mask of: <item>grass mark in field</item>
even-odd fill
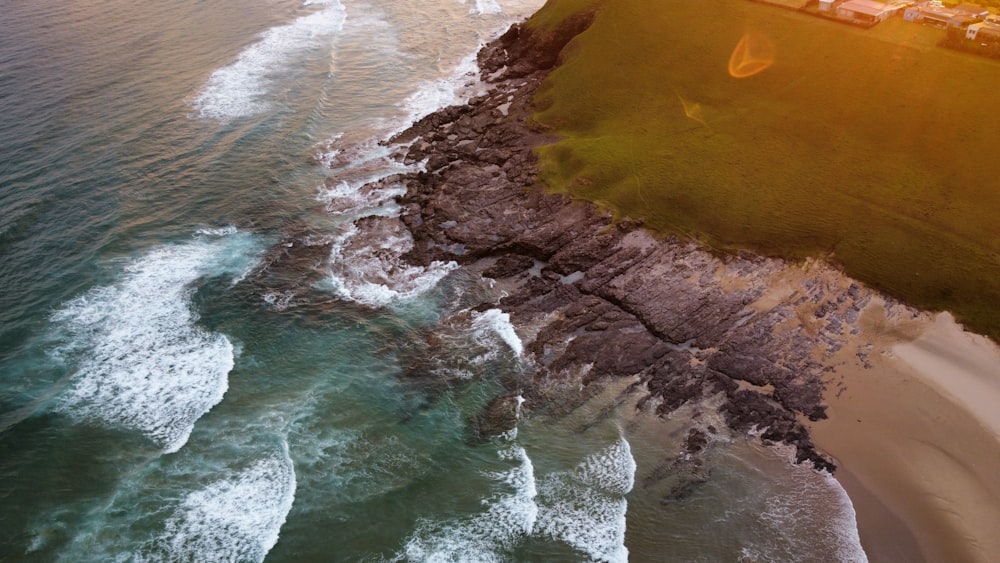
[[[675,89],[675,93],[683,108],[685,116],[697,122],[711,131],[711,128],[705,120],[701,104],[687,99],[682,96]]]

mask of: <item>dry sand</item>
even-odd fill
[[[861,539],[872,561],[911,561],[917,559],[913,539],[926,561],[987,562],[1000,559],[1000,348],[985,338],[965,331],[946,313],[937,315],[917,314],[903,306],[887,306],[878,298],[869,303],[858,322],[859,331],[836,356],[827,384],[828,419],[811,425],[816,443],[843,466],[838,475],[856,506]]]

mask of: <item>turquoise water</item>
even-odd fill
[[[470,295],[489,295],[491,285],[442,263],[426,269],[402,267],[396,260],[406,236],[389,231],[378,253],[352,245],[355,217],[396,213],[391,200],[358,193],[361,180],[397,170],[372,141],[476,87],[465,73],[475,46],[539,6],[538,0],[288,1],[284,0],[146,3],[110,1],[51,3],[4,2],[0,14],[0,369],[0,560],[75,561],[147,560],[240,561],[517,560],[521,561],[646,560],[856,560],[860,557],[851,506],[836,483],[739,438],[713,445],[709,482],[682,502],[660,502],[663,493],[642,478],[676,453],[680,441],[670,423],[635,415],[629,403],[609,412],[601,396],[565,417],[525,417],[514,432],[484,440],[470,439],[470,419],[501,390],[497,379],[530,377],[517,332],[502,311],[464,312]],[[262,288],[252,282],[265,252],[302,225],[334,240],[334,266],[315,287]],[[444,344],[429,361],[413,351],[428,333]],[[353,154],[336,154],[331,145],[357,146]]]

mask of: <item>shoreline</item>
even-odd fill
[[[533,148],[548,141],[545,132],[529,128],[534,91],[557,62],[561,48],[588,24],[577,20],[568,28],[541,39],[518,25],[480,51],[479,62],[489,92],[465,104],[442,109],[422,119],[390,141],[401,145],[397,158],[404,163],[427,162],[424,171],[396,176],[365,186],[367,191],[408,188],[397,200],[402,210],[399,218],[371,217],[358,221],[357,246],[373,242],[389,229],[406,228],[414,246],[400,258],[419,267],[452,260],[468,272],[494,279],[506,296],[471,308],[501,308],[526,334],[519,334],[534,371],[524,380],[504,382],[510,393],[526,397],[525,411],[548,414],[576,407],[551,400],[574,388],[581,404],[609,381],[634,377],[648,395],[639,405],[651,405],[661,417],[693,405],[690,429],[710,435],[714,432],[707,420],[719,417],[736,433],[763,427],[762,441],[795,447],[795,460],[832,470],[831,456],[847,468],[842,482],[856,508],[860,536],[874,561],[907,559],[987,561],[984,554],[1000,552],[1000,538],[991,537],[1000,522],[1000,501],[979,506],[977,494],[984,490],[1000,500],[1000,487],[988,481],[1000,471],[1000,433],[985,430],[984,420],[1000,430],[1000,416],[989,417],[987,395],[1000,399],[1000,350],[987,339],[962,332],[946,314],[935,316],[905,306],[864,286],[820,260],[793,263],[746,253],[719,257],[692,242],[659,237],[631,221],[617,221],[596,206],[545,191],[536,185]],[[303,232],[274,265],[322,272],[331,245],[309,244],[311,232]],[[484,424],[501,429],[511,418],[500,396]],[[959,389],[933,370],[959,367],[964,383]],[[970,351],[986,355],[971,364],[961,359]],[[969,451],[982,456],[970,463]]]
[[[995,479],[1000,470],[1000,411],[987,409],[989,404],[1000,404],[1000,348],[984,337],[964,331],[948,313],[922,314],[916,319],[874,311],[857,339],[872,344],[867,366],[856,358],[841,357],[829,379],[828,406],[829,419],[811,424],[811,432],[819,447],[842,463],[850,471],[845,485],[859,500],[859,531],[874,553],[891,552],[892,541],[879,535],[879,513],[890,513],[906,526],[926,561],[950,560],[986,562],[1000,550],[1000,485]]]

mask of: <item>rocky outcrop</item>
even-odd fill
[[[660,237],[632,221],[617,221],[594,205],[549,192],[536,183],[534,146],[553,140],[529,126],[533,94],[557,59],[562,47],[590,22],[584,17],[542,38],[518,25],[481,51],[479,60],[490,91],[462,106],[449,107],[427,116],[392,140],[404,148],[396,156],[403,163],[425,162],[422,171],[387,178],[369,189],[405,185],[406,193],[395,198],[403,209],[399,218],[414,240],[403,257],[407,264],[426,267],[454,260],[465,271],[495,279],[505,295],[496,302],[469,303],[471,309],[501,308],[523,332],[525,372],[475,423],[477,434],[496,433],[513,423],[513,397],[530,409],[568,409],[567,396],[586,396],[592,384],[623,377],[634,377],[646,395],[639,405],[666,416],[683,406],[710,401],[732,429],[742,432],[757,429],[763,440],[794,445],[797,459],[832,471],[834,465],[816,450],[802,421],[826,417],[822,400],[824,363],[844,345],[872,293],[839,276],[825,276],[821,265],[812,274],[798,265],[745,253],[719,257],[691,241]],[[693,456],[704,447],[705,432],[693,429],[685,445]],[[677,497],[706,476],[695,463],[689,484],[678,484]],[[316,249],[303,244],[280,251],[273,259],[289,261],[287,254],[297,248]]]
[[[536,187],[534,147],[549,139],[527,126],[533,93],[556,58],[549,52],[543,59],[517,55],[534,51],[520,47],[525,31],[517,25],[480,55],[484,77],[494,82],[490,93],[462,106],[444,109],[418,122],[402,136],[413,140],[407,161],[427,160],[426,171],[406,177],[407,193],[399,199],[405,210],[402,218],[416,241],[406,259],[418,264],[452,259],[466,268],[498,280],[507,295],[494,305],[509,313],[515,326],[537,327],[524,352],[534,367],[533,382],[524,391],[531,405],[544,398],[545,390],[561,381],[586,383],[637,375],[649,394],[644,403],[663,415],[712,395],[726,396],[720,409],[731,428],[741,431],[759,428],[763,439],[795,445],[798,459],[832,470],[832,464],[815,450],[801,419],[817,420],[824,417],[821,352],[835,353],[849,325],[843,319],[856,316],[866,302],[866,295],[842,296],[816,285],[794,289],[794,298],[772,304],[762,303],[773,278],[780,278],[786,263],[747,254],[719,257],[693,243],[672,238],[662,239],[631,221],[616,222],[597,207]],[[799,319],[805,306],[812,316],[804,322]]]

